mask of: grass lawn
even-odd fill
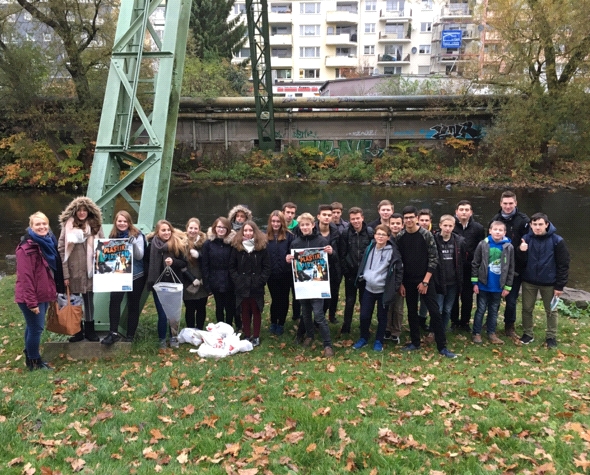
[[[518,346],[508,340],[504,346],[473,345],[468,334],[449,334],[449,348],[462,355],[454,361],[439,356],[433,344],[411,354],[402,354],[395,345],[386,344],[384,353],[375,353],[370,345],[357,352],[351,348],[353,341],[335,341],[335,358],[321,359],[321,343],[305,350],[294,343],[293,324],[289,316],[286,333],[280,338],[268,336],[268,316],[265,312],[261,345],[253,351],[216,361],[201,359],[186,346],[161,352],[157,350],[156,317],[151,298],[141,318],[138,339],[129,355],[98,361],[76,361],[67,356],[52,362],[56,371],[28,371],[24,366],[23,343],[24,320],[13,300],[14,276],[0,280],[0,388],[0,474],[50,474],[79,472],[91,474],[150,473],[261,474],[336,474],[352,472],[367,474],[475,474],[492,473],[549,474],[590,473],[590,359],[588,353],[589,319],[560,318],[559,350],[545,349],[543,310],[536,310],[536,340],[528,346]],[[358,338],[358,319],[352,337]],[[331,325],[334,338],[338,327]]]

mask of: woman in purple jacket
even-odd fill
[[[59,284],[59,289],[63,291],[63,273],[60,258],[57,247],[57,239],[50,230],[48,218],[42,212],[37,212],[30,216],[27,235],[23,236],[16,250],[16,274],[15,301],[23,313],[26,323],[24,336],[26,363],[29,370],[44,369],[52,369],[47,363],[42,360],[39,351],[41,335],[44,329],[45,315],[50,303],[56,299],[56,280]]]

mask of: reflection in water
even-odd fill
[[[252,210],[256,223],[265,227],[270,211],[281,208],[283,202],[292,201],[298,204],[298,213],[307,211],[317,215],[317,204],[338,201],[343,203],[345,210],[352,206],[361,206],[365,211],[365,220],[377,218],[376,204],[384,198],[393,201],[397,212],[406,204],[433,209],[436,224],[439,216],[448,213],[454,214],[455,204],[462,199],[468,199],[472,202],[476,219],[486,225],[499,208],[500,191],[453,187],[449,190],[443,187],[391,187],[342,184],[335,185],[312,183],[289,182],[251,185],[206,185],[198,184],[171,188],[167,217],[173,224],[182,228],[189,217],[196,216],[201,220],[203,228],[207,228],[217,216],[226,216],[229,209],[238,203],[246,205]],[[590,220],[590,188],[580,190],[517,192],[519,209],[530,216],[537,211],[545,212],[566,241],[572,257],[569,286],[590,290],[590,255],[587,251],[587,224]],[[2,191],[0,195],[2,202],[0,213],[2,225],[0,229],[0,271],[6,271],[3,255],[13,254],[18,241],[28,224],[28,216],[39,209],[48,215],[55,233],[59,234],[57,216],[76,194],[30,191]],[[125,202],[121,201],[118,208],[130,209]],[[139,192],[133,194],[139,197]]]

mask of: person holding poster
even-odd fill
[[[145,285],[146,278],[143,263],[144,252],[147,245],[144,235],[133,223],[131,216],[127,211],[121,210],[115,215],[113,228],[108,238],[113,239],[127,239],[132,248],[132,261],[130,265],[133,273],[132,290],[125,292],[112,292],[110,297],[109,312],[110,332],[100,343],[110,345],[122,339],[118,332],[121,310],[121,304],[125,295],[127,296],[127,329],[125,341],[133,341],[139,321],[140,309],[140,301]]]
[[[329,283],[327,259],[315,258],[305,262],[295,257],[298,252],[311,249],[322,251],[329,255],[334,251],[326,239],[320,235],[314,225],[314,217],[308,213],[304,213],[297,218],[298,225],[297,236],[290,245],[291,254],[286,255],[286,262],[293,263],[294,270],[295,290],[296,297],[301,303],[302,320],[299,325],[297,338],[300,342],[303,338],[303,347],[311,347],[314,336],[314,322],[312,318],[312,312],[319,329],[324,348],[324,357],[334,357],[329,327],[324,314],[324,303],[322,298],[308,296],[301,298],[299,282],[311,281],[316,276],[312,287],[319,287],[321,292],[329,298]],[[327,289],[321,290],[322,284]],[[301,252],[304,256],[306,256],[306,252]]]
[[[94,329],[94,322],[93,263],[95,251],[94,240],[105,237],[102,228],[102,216],[100,208],[88,197],[76,197],[60,215],[59,220],[62,228],[58,243],[58,249],[63,263],[64,283],[75,294],[81,294],[84,304],[84,320],[81,324],[81,330],[70,338],[69,342],[77,342],[82,340],[86,337],[89,341],[98,342],[99,338]]]

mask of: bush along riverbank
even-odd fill
[[[251,151],[238,157],[230,152],[219,156],[209,156],[180,149],[176,150],[173,166],[173,179],[182,181],[229,182],[243,183],[300,179],[318,181],[362,183],[393,186],[410,185],[459,184],[465,186],[506,188],[576,188],[590,183],[590,161],[575,162],[563,159],[545,160],[540,168],[541,159],[518,164],[508,158],[501,160],[486,159],[486,151],[473,141],[450,138],[431,147],[426,147],[410,142],[395,142],[375,156],[366,151],[342,155],[331,155],[312,147],[289,147],[280,152]],[[76,189],[87,185],[90,171],[78,157],[82,147],[69,146],[59,159],[44,142],[31,142],[23,133],[0,140],[0,188],[55,188]]]

